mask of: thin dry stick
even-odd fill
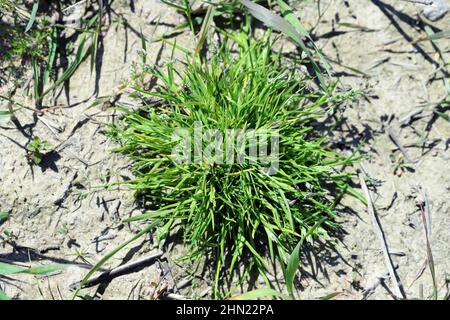
[[[425,5],[432,5],[434,1],[432,0],[401,0],[407,2],[420,4]]]
[[[375,209],[371,195],[365,182],[365,174],[359,174],[360,183],[368,203],[368,212],[370,215],[374,229],[380,241],[385,260],[386,265],[390,275],[392,281],[395,287],[394,290],[397,297],[406,298],[400,287],[392,260],[389,253],[384,233],[382,229],[379,221],[376,215]]]
[[[426,268],[428,264],[428,260],[426,259],[425,259],[422,265],[416,274],[415,278],[413,280],[408,287],[409,288],[411,288],[414,283],[421,277],[426,269]]]
[[[431,219],[430,208],[427,195],[423,188],[420,188],[421,192],[423,201],[423,205],[421,204],[422,219],[425,231],[427,250],[427,260],[430,271],[432,276],[433,284],[433,297],[436,301],[438,296],[438,291],[436,279],[435,268],[433,256],[432,252],[430,239],[431,235]]]
[[[108,271],[106,271],[95,277],[90,278],[84,285],[83,288],[91,287],[106,281],[109,281],[115,278],[132,272],[138,268],[144,266],[146,266],[152,263],[157,259],[163,256],[164,252],[160,251],[156,253],[133,262],[128,263]],[[70,285],[70,288],[75,288],[80,287],[81,281],[79,281]]]
[[[399,149],[403,155],[404,157],[409,163],[413,164],[416,163],[412,160],[404,146],[402,144],[397,137],[389,127],[387,130],[389,136],[394,143]]]

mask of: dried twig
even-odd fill
[[[399,149],[403,155],[404,157],[409,163],[413,164],[416,163],[412,160],[407,151],[403,145],[399,140],[397,137],[389,127],[387,130],[387,131],[390,138]]]
[[[413,3],[425,5],[431,5],[433,4],[433,0],[401,0],[403,1]]]
[[[160,251],[154,254],[143,258],[136,261],[125,264],[111,270],[103,272],[103,273],[95,277],[90,278],[84,285],[82,288],[91,287],[104,282],[109,281],[115,278],[132,272],[138,268],[149,265],[159,258],[163,256],[163,252]],[[77,288],[81,285],[81,281],[69,285],[71,289]]]
[[[406,298],[402,290],[398,281],[394,266],[387,247],[387,244],[384,233],[382,229],[379,221],[376,215],[375,209],[371,195],[365,181],[365,177],[364,174],[360,174],[359,177],[362,188],[368,203],[368,213],[370,214],[373,226],[376,233],[380,241],[385,260],[386,265],[390,275],[390,277],[395,287],[394,292],[397,297]]]
[[[431,273],[433,284],[433,299],[437,300],[438,293],[436,277],[434,261],[431,246],[431,219],[430,208],[427,195],[423,188],[420,187],[422,199],[422,203],[420,204],[421,210],[422,221],[424,226],[426,239],[427,251],[427,260],[429,268]]]
[[[414,283],[422,276],[427,266],[429,260],[425,259],[422,265],[416,274],[416,275],[413,280],[408,287],[409,288],[411,288]]]

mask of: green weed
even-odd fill
[[[39,137],[35,136],[26,147],[27,151],[27,157],[30,162],[36,164],[34,165],[39,165],[42,161],[44,157],[48,152],[52,150],[52,146],[47,142],[46,141],[42,141]]]

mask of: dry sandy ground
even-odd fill
[[[142,1],[113,1],[113,16],[121,15],[128,22],[128,28],[113,22],[104,33],[101,68],[91,75],[88,60],[71,79],[67,95],[63,92],[56,101],[62,108],[36,119],[27,111],[19,111],[18,118],[25,130],[22,134],[11,123],[3,124],[0,133],[0,210],[10,212],[13,217],[0,226],[0,233],[9,232],[15,236],[16,247],[6,244],[0,246],[0,259],[28,264],[56,262],[75,263],[61,272],[47,277],[18,276],[1,279],[0,286],[12,297],[23,299],[70,299],[69,285],[81,279],[88,269],[87,264],[94,263],[140,228],[138,224],[120,227],[120,218],[139,212],[129,191],[116,187],[105,190],[100,187],[109,182],[122,180],[127,174],[128,160],[111,152],[115,145],[103,134],[106,125],[117,119],[113,111],[103,111],[98,107],[88,108],[97,97],[114,95],[129,77],[134,62],[140,61],[139,53],[141,49],[139,30],[148,38],[166,31],[184,19],[155,0]],[[428,268],[421,274],[427,256],[425,237],[420,208],[421,187],[429,200],[432,219],[432,249],[441,297],[445,292],[442,286],[450,270],[449,152],[450,124],[426,110],[409,124],[402,125],[401,120],[423,104],[438,101],[446,94],[441,72],[433,80],[427,81],[442,61],[429,42],[410,43],[425,34],[418,19],[420,7],[406,2],[366,0],[322,1],[322,9],[327,9],[315,30],[319,45],[331,60],[333,69],[343,86],[368,89],[366,96],[346,108],[342,125],[333,138],[337,146],[347,153],[363,143],[362,151],[366,154],[363,165],[367,175],[379,182],[371,192],[394,264],[398,265],[397,272],[408,298],[419,298],[422,286],[425,299],[432,293],[432,281]],[[365,206],[351,199],[346,202],[354,210],[343,212],[340,218],[344,232],[334,249],[311,250],[304,254],[301,280],[299,284],[299,298],[316,298],[335,292],[342,292],[337,298],[361,299],[366,288],[385,272],[386,266],[380,242]],[[173,287],[173,280],[179,285],[179,293],[191,298],[208,297],[210,293],[207,279],[182,286],[188,270],[174,261],[178,248],[174,249],[167,260],[84,292],[108,299],[149,299],[158,294],[163,282]],[[56,152],[40,167],[30,167],[25,157],[26,135],[32,133],[56,146]],[[149,255],[159,249],[148,237],[134,242],[110,261],[107,266],[115,266]],[[298,13],[307,27],[316,25],[318,13],[314,1],[305,1],[297,5]],[[389,132],[395,135],[413,161],[412,170],[396,170],[396,164],[404,158],[390,137]],[[157,42],[148,47],[148,63],[162,63],[168,51]],[[370,299],[390,299],[389,290],[394,290],[392,282],[387,278],[385,284],[377,287]],[[450,41],[445,39],[437,42],[447,61],[450,57]],[[448,16],[433,24],[439,29],[450,30]],[[189,38],[181,35],[178,40],[186,47],[192,46]],[[394,117],[389,125],[382,121],[390,116]],[[26,96],[16,96],[16,100],[27,101]],[[364,77],[353,69],[365,72]]]

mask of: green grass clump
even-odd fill
[[[345,192],[351,175],[340,170],[344,166],[352,163],[354,159],[340,155],[327,149],[327,136],[316,129],[327,108],[351,96],[352,92],[334,96],[332,88],[325,92],[307,85],[311,79],[294,66],[286,67],[287,63],[280,54],[272,52],[274,42],[268,33],[261,39],[252,38],[245,32],[231,34],[210,60],[188,57],[184,72],[179,75],[173,63],[168,63],[165,71],[153,68],[146,69],[161,81],[157,89],[150,91],[137,87],[136,92],[144,102],[138,112],[125,110],[123,125],[114,128],[113,133],[121,145],[119,150],[134,160],[133,170],[136,178],[126,183],[138,192],[150,212],[127,220],[149,219],[160,225],[159,235],[164,239],[177,226],[190,250],[186,258],[194,261],[203,257],[211,257],[215,263],[216,290],[225,278],[230,278],[238,265],[245,265],[244,277],[253,266],[264,276],[268,263],[266,257],[286,262],[293,248],[304,235],[322,236],[338,227],[333,220],[336,214],[335,208],[341,195]],[[173,138],[175,130],[182,128],[193,134],[199,122],[205,129],[216,129],[223,134],[229,129],[279,132],[279,154],[270,154],[277,162],[278,169],[268,175],[266,165],[247,156],[241,163],[219,163],[204,161],[181,163],[174,161],[173,150],[180,141]],[[149,97],[161,98],[163,103],[145,106]],[[247,150],[253,146],[246,144],[243,149]]]

